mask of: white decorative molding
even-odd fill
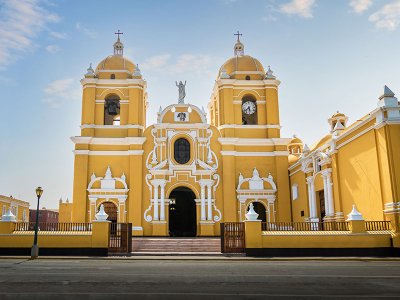
[[[229,151],[222,151],[220,152],[222,156],[234,156],[241,157],[245,156],[250,157],[264,157],[283,156],[287,156],[289,155],[289,151],[282,151],[262,152],[247,152]]]
[[[385,208],[383,212],[386,214],[400,214],[400,202],[390,202],[392,203],[387,203],[384,205],[384,209]]]
[[[356,220],[356,221],[360,220],[364,220],[364,217],[363,219],[362,215],[357,209],[355,204],[353,204],[353,206],[351,207],[353,207],[351,212],[347,215],[348,217],[346,221],[352,221]]]
[[[248,212],[245,215],[247,220],[250,221],[257,221],[257,219],[259,215],[259,214],[254,211],[254,207],[253,203],[250,203]]]
[[[239,216],[241,221],[243,221],[243,216],[246,212],[246,207],[252,202],[260,202],[264,205],[266,212],[266,217],[268,222],[272,222],[275,221],[275,204],[277,188],[272,175],[270,174],[266,177],[260,177],[258,170],[254,167],[252,177],[248,178],[244,178],[240,172],[238,180],[238,185],[236,190],[237,194],[237,198],[239,202]],[[246,189],[242,186],[247,183],[248,187]],[[263,186],[267,182],[268,187]]]
[[[70,138],[74,144],[100,145],[127,145],[125,146],[134,145],[143,145],[147,138],[143,137],[135,137],[113,138],[106,138],[88,137],[78,136],[74,136]]]
[[[5,214],[2,215],[2,219],[0,221],[3,222],[16,222],[17,220],[16,221],[16,217],[12,212],[11,207],[10,207]]]
[[[87,189],[88,193],[88,197],[90,204],[90,209],[89,211],[90,217],[95,216],[96,210],[96,204],[99,199],[105,199],[105,201],[117,200],[116,206],[117,204],[118,221],[123,222],[125,221],[125,213],[121,214],[121,205],[125,206],[126,199],[127,199],[129,190],[126,181],[126,177],[124,173],[122,173],[121,177],[113,177],[110,166],[108,166],[105,173],[105,177],[98,177],[93,173]],[[116,183],[118,182],[122,184],[123,188],[116,188]],[[98,181],[100,184],[100,188],[92,188]],[[125,208],[122,210],[125,211]]]

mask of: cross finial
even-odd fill
[[[119,35],[118,36],[118,41],[119,39],[121,34],[122,36],[123,32],[119,32],[121,31],[119,29],[118,31],[113,34]]]
[[[238,31],[236,31],[238,32],[233,35],[237,35],[237,40],[239,43],[240,39],[240,36],[244,35],[242,34]]]

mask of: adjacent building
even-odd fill
[[[15,216],[17,221],[27,222],[29,219],[29,202],[17,199],[12,196],[6,197],[8,196],[0,195],[0,204],[1,212],[0,218],[7,213],[10,208],[12,213]]]

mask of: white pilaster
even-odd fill
[[[154,221],[158,221],[159,219],[158,202],[158,183],[155,183],[154,186],[154,196],[153,201],[154,203],[153,218]]]
[[[207,214],[207,219],[208,221],[212,221],[212,205],[211,184],[208,184],[207,187],[207,209],[208,207]]]
[[[163,180],[160,184],[161,189],[160,194],[161,192],[160,199],[160,219],[161,221],[165,221],[165,200],[164,202],[165,197],[164,192],[165,194],[165,188],[166,182],[164,181]]]
[[[200,182],[201,190],[201,220],[204,221],[206,220],[206,208],[205,201],[206,203],[205,196],[205,184],[202,182]]]

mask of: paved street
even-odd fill
[[[367,298],[371,299],[388,298],[398,298],[400,294],[400,261],[266,261],[212,260],[139,260],[129,259],[125,260],[105,259],[101,260],[89,259],[42,259],[31,261],[24,259],[0,259],[0,299],[153,299],[252,299],[279,298],[293,299],[326,298]]]

